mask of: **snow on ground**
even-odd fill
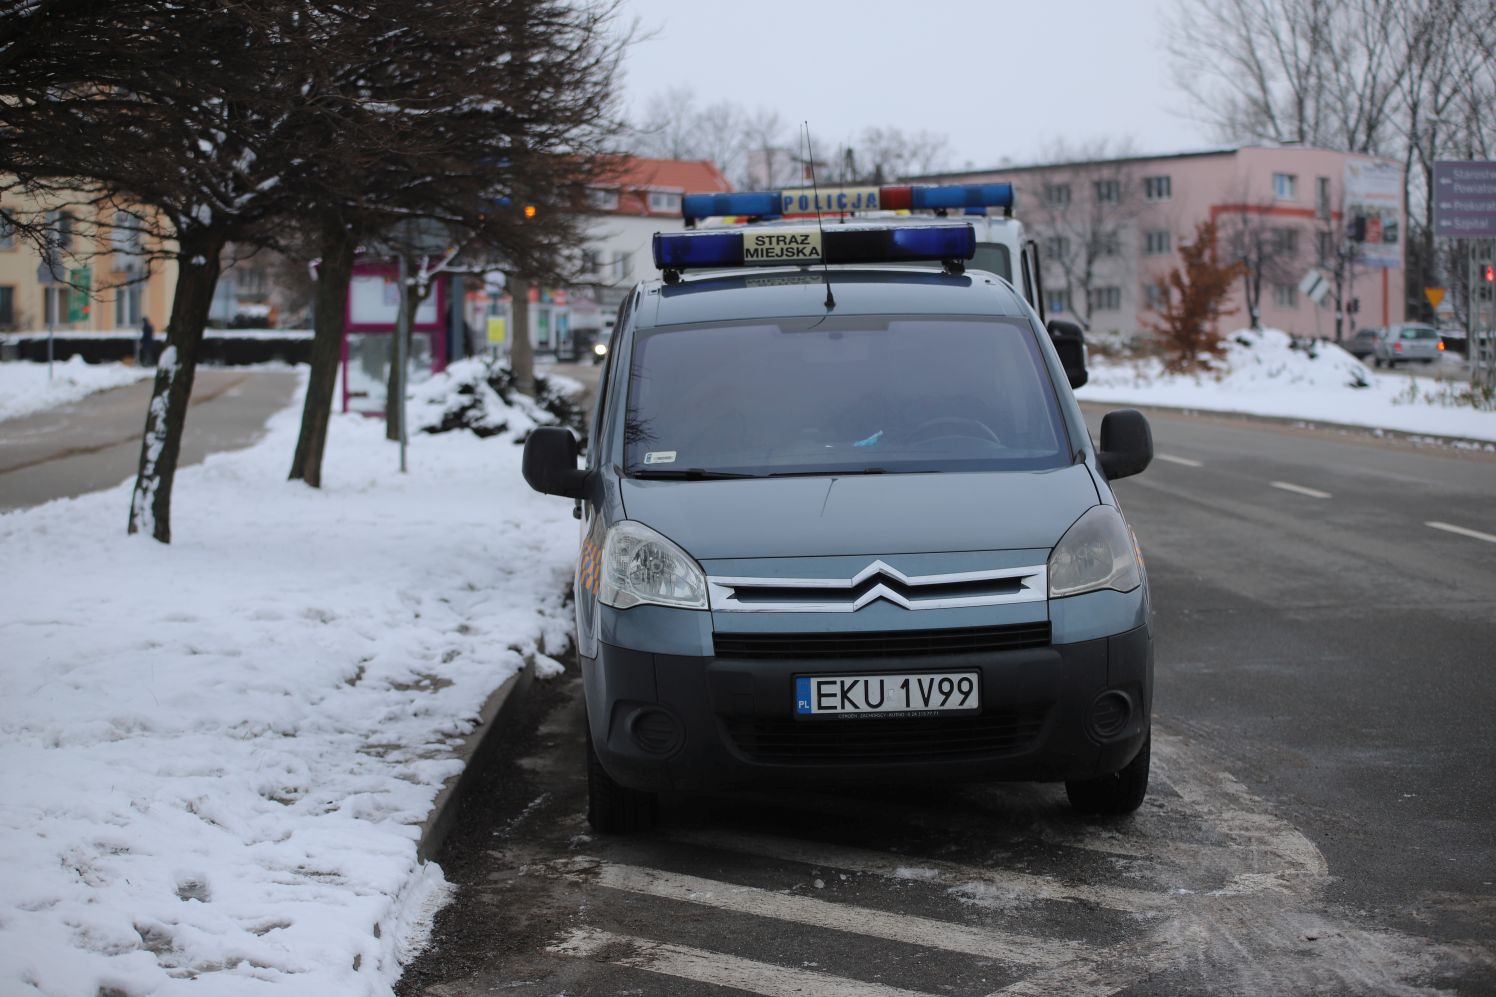
[[[0,832],[0,993],[62,995],[387,994],[446,888],[439,868],[416,861],[417,832],[443,781],[461,766],[451,754],[489,694],[530,655],[563,647],[570,624],[562,599],[577,543],[570,503],[540,497],[523,485],[513,431],[481,439],[468,432],[413,436],[406,477],[378,420],[334,416],[321,491],[285,481],[299,419],[299,397],[255,447],[177,473],[171,546],[124,534],[130,486],[0,516]],[[523,425],[546,417],[536,409],[515,420]]]
[[[1281,417],[1496,442],[1496,413],[1449,402],[1465,383],[1374,372],[1339,347],[1328,343],[1314,342],[1312,353],[1291,347],[1289,334],[1272,329],[1257,331],[1242,330],[1227,337],[1228,352],[1212,374],[1166,375],[1157,359],[1126,362],[1091,360],[1089,383],[1075,393],[1083,401],[1136,404]]]
[[[0,363],[0,420],[14,418],[75,401],[95,392],[134,382],[153,375],[154,371],[118,363],[87,364],[81,357],[74,356],[68,361],[54,363],[50,381],[47,364],[24,362]]]

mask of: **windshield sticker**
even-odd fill
[[[644,464],[648,465],[655,464],[664,464],[676,462],[677,457],[677,451],[661,451],[657,452],[647,452],[644,456]]]

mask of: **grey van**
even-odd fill
[[[1079,330],[1060,322],[1048,330],[1007,281],[947,259],[943,266],[809,265],[691,274],[666,266],[666,279],[637,285],[620,310],[598,390],[584,466],[571,432],[537,428],[525,444],[524,477],[538,491],[574,498],[582,527],[575,585],[577,646],[585,686],[590,820],[600,831],[630,831],[654,820],[657,794],[765,786],[1009,780],[1064,782],[1071,803],[1082,812],[1126,814],[1142,804],[1148,781],[1153,662],[1148,588],[1143,562],[1109,481],[1144,470],[1153,455],[1149,426],[1135,410],[1108,413],[1094,447],[1070,386],[1085,379]]]

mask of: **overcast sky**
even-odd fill
[[[1133,139],[1140,152],[1175,152],[1215,147],[1206,128],[1180,113],[1189,108],[1172,84],[1164,42],[1164,16],[1175,0],[1040,0],[1036,2],[945,0],[751,0],[730,5],[716,0],[623,0],[623,17],[637,17],[648,39],[635,44],[626,62],[625,105],[637,115],[649,97],[682,83],[691,86],[700,107],[727,99],[749,110],[762,107],[777,111],[789,126],[809,121],[815,143],[831,149],[872,126],[931,131],[948,137],[951,168],[1035,162],[1052,140]]]

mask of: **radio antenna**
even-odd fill
[[[811,143],[811,136],[807,120],[803,124],[805,135],[808,161],[816,210],[816,219],[822,247],[821,253],[827,293],[824,305],[828,310],[834,309],[836,305],[829,275],[829,267],[825,261],[824,248],[824,228],[822,222],[822,208],[820,203],[815,171],[815,160]]]

